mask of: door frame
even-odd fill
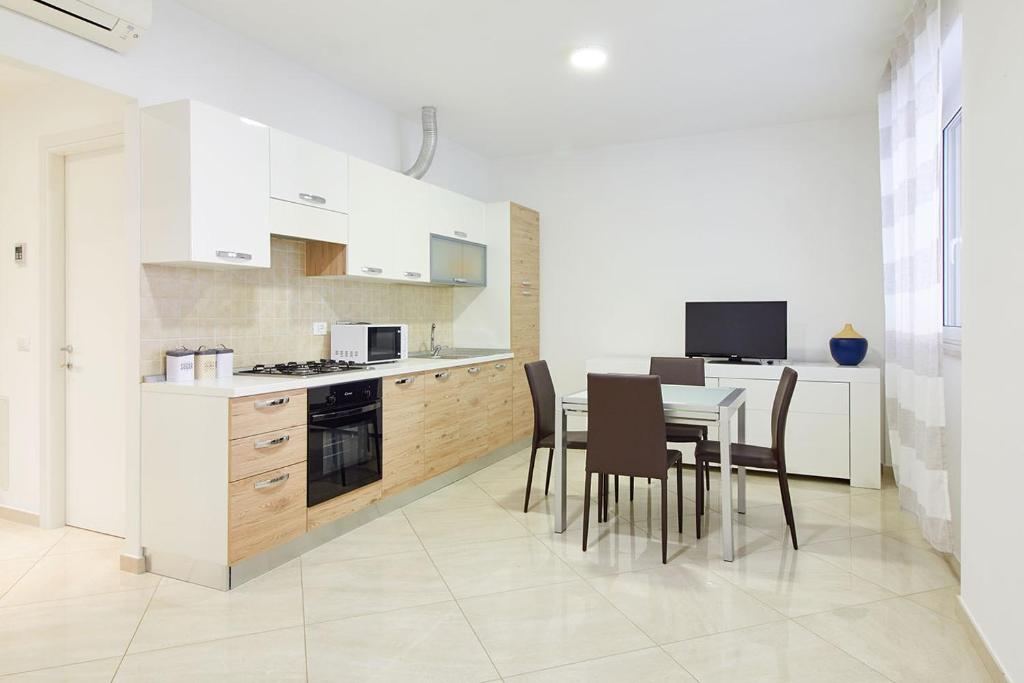
[[[123,123],[112,123],[45,137],[40,141],[41,213],[44,223],[40,235],[38,254],[41,299],[39,339],[40,415],[40,528],[62,527],[66,521],[66,372],[59,366],[64,357],[58,349],[66,343],[66,304],[65,158],[72,155],[110,149],[122,149],[128,172],[125,127]],[[128,344],[138,348],[138,324],[133,337],[130,314],[125,332]],[[135,277],[134,297],[138,296],[137,268],[128,268],[129,277]],[[130,213],[125,212],[125,236],[130,235]],[[126,181],[126,207],[130,206],[131,187]],[[112,437],[130,439],[130,425],[126,425],[126,433]],[[131,251],[130,239],[126,239],[126,254]],[[137,378],[137,370],[127,377]],[[130,422],[131,408],[126,416]]]

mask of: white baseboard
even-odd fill
[[[39,515],[15,508],[0,506],[0,518],[5,520],[37,527],[39,526]]]
[[[963,601],[962,596],[958,595],[957,599],[958,615],[967,632],[968,636],[993,680],[1003,683],[1011,683],[1009,678],[985,637],[979,629],[972,615]]]

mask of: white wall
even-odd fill
[[[42,282],[46,275],[42,268],[43,219],[40,191],[45,182],[42,156],[44,140],[51,136],[106,124],[120,125],[124,115],[125,99],[92,87],[57,78],[54,82],[0,99],[0,256],[0,395],[9,397],[10,415],[9,486],[0,489],[0,505],[33,513],[40,513],[40,444],[42,385],[40,378],[41,353],[40,332],[44,317],[50,313],[41,306]],[[26,264],[16,266],[11,257],[14,243],[27,243]],[[28,350],[19,350],[19,340],[28,346]]]
[[[559,156],[507,159],[494,164],[495,194],[541,211],[541,353],[551,364],[556,385],[564,391],[583,386],[586,357],[683,352],[683,313],[685,300],[784,299],[789,301],[789,351],[793,360],[827,360],[829,337],[850,321],[872,344],[870,359],[880,361],[883,342],[882,276],[877,121],[872,115],[595,149]]]
[[[1024,478],[1024,446],[1012,433],[1021,418],[1020,386],[1024,383],[1024,367],[1016,358],[1016,343],[1024,334],[1020,300],[1024,287],[1024,206],[1020,198],[1024,182],[1024,137],[1019,133],[1024,115],[1024,55],[1019,38],[1024,32],[1024,3],[1001,0],[964,0],[964,222],[966,235],[963,270],[963,447],[962,476],[963,532],[961,593],[964,605],[1011,680],[1024,681],[1024,649],[1020,647],[1024,630],[1024,585],[1019,574],[1024,561],[1024,519],[1019,510],[1020,488]]]

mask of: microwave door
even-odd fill
[[[374,362],[398,360],[401,356],[402,341],[401,336],[401,328],[397,326],[388,326],[384,327],[372,327],[367,329],[367,352],[369,362]]]

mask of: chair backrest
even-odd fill
[[[784,367],[773,404],[771,419],[771,425],[772,447],[776,452],[779,459],[781,469],[785,469],[785,433],[788,414],[798,377],[798,373],[790,367]]]
[[[663,384],[705,386],[704,358],[656,357],[650,357],[650,374],[659,376]]]
[[[524,367],[530,388],[534,414],[534,424],[533,441],[534,445],[555,432],[555,392],[549,369],[545,360],[525,363]]]
[[[660,381],[657,376],[605,374],[588,373],[587,471],[632,476],[664,478],[667,470],[666,427]]]

